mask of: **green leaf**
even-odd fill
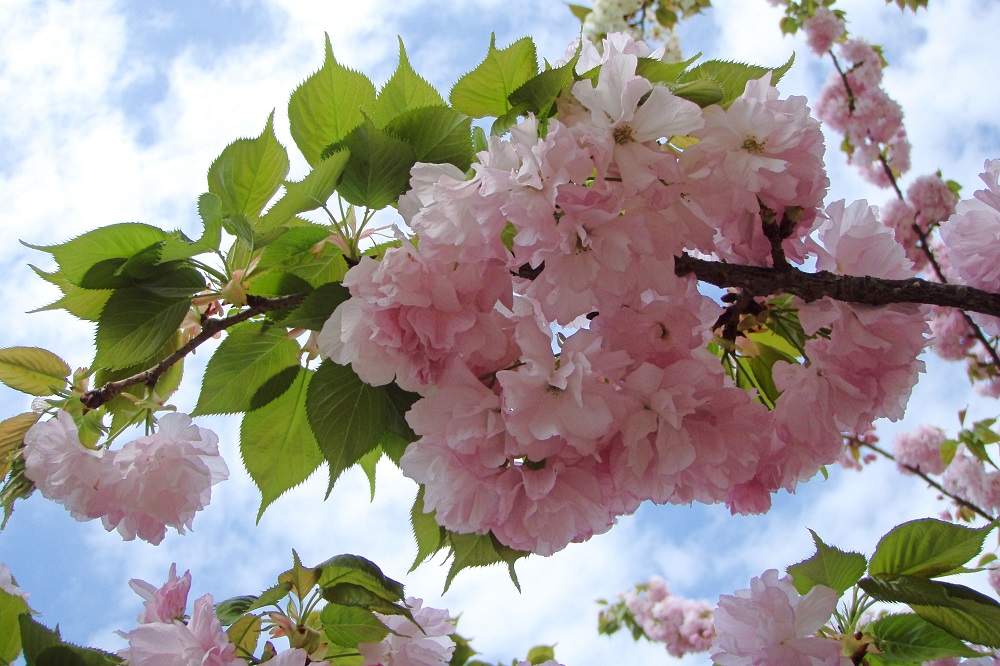
[[[21,654],[21,640],[18,616],[31,612],[27,603],[22,597],[8,593],[0,589],[0,660],[7,663],[11,662]]]
[[[0,422],[0,479],[5,478],[11,469],[12,461],[11,456],[21,445],[27,431],[38,421],[40,414],[35,412],[27,412],[6,419]]]
[[[441,549],[445,544],[446,530],[437,523],[434,511],[425,513],[423,501],[424,487],[420,486],[411,511],[411,524],[418,550],[416,557],[408,573],[412,572],[421,564]]]
[[[869,564],[869,575],[904,574],[929,578],[946,574],[962,566],[981,553],[986,536],[995,526],[974,529],[948,522],[928,518],[904,523],[894,528],[880,540]]]
[[[328,34],[326,35],[324,66],[294,90],[289,101],[288,114],[292,138],[310,166],[315,167],[321,162],[321,155],[326,147],[343,139],[368,116],[374,113],[376,97],[375,87],[365,75],[342,66],[335,61]]]
[[[98,321],[105,305],[113,290],[92,290],[83,288],[73,284],[59,271],[48,273],[33,266],[29,266],[38,277],[58,287],[63,294],[61,298],[50,304],[34,309],[30,313],[60,309],[64,309],[80,319],[94,322]]]
[[[793,585],[800,594],[805,595],[816,585],[822,585],[834,589],[841,595],[856,584],[864,574],[867,563],[866,558],[859,553],[845,552],[825,544],[817,534],[810,529],[817,551],[814,556],[787,569],[793,580]]]
[[[250,606],[248,610],[254,610],[276,605],[290,593],[292,585],[287,581],[279,581],[279,583],[262,592]]]
[[[460,571],[466,568],[486,566],[499,563],[505,563],[508,568],[508,572],[516,588],[520,591],[520,586],[514,568],[514,564],[518,559],[527,557],[530,553],[513,549],[500,543],[492,533],[483,535],[469,534],[460,534],[448,532],[450,551],[453,560],[446,578],[445,591],[447,591],[454,579]]]
[[[61,358],[49,351],[34,347],[8,347],[0,350],[0,382],[13,389],[35,396],[49,396],[59,389],[65,388],[72,369]]]
[[[538,73],[535,44],[527,36],[498,51],[495,46],[496,35],[493,33],[486,58],[476,68],[459,79],[450,92],[450,102],[455,109],[474,118],[489,116],[498,117],[504,115],[511,107],[508,96],[533,77]]]
[[[554,646],[550,646],[540,645],[532,647],[528,652],[527,659],[533,665],[541,664],[547,661],[555,660]]]
[[[305,481],[323,463],[323,457],[310,428],[305,408],[308,385],[313,372],[299,367],[293,383],[283,394],[261,407],[247,413],[242,422],[240,434],[240,448],[245,467],[263,496],[257,516],[258,523],[266,508],[285,492]]]
[[[18,617],[24,657],[27,666],[110,666],[122,663],[121,659],[115,655],[92,648],[86,648],[61,641],[58,628],[51,630],[38,623],[25,613]]]
[[[217,617],[222,625],[227,626],[236,622],[248,612],[253,604],[257,599],[257,595],[242,595],[230,598],[216,604],[215,611]]]
[[[560,93],[575,81],[575,68],[583,47],[578,47],[572,58],[561,67],[549,69],[536,75],[512,92],[509,97],[509,103],[514,107],[521,106],[541,117],[549,117],[551,109]]]
[[[569,3],[567,5],[573,15],[581,21],[581,23],[585,21],[587,16],[593,11],[592,8],[586,6]]]
[[[445,105],[445,101],[433,86],[413,70],[407,58],[402,39],[399,37],[399,63],[395,72],[379,92],[375,104],[372,118],[378,128],[384,128],[395,118],[406,112],[423,107]]]
[[[959,639],[915,614],[897,614],[883,617],[874,622],[865,630],[877,639],[877,647],[884,652],[881,656],[892,662],[926,662],[957,657],[975,657],[979,654],[968,647]]]
[[[324,587],[322,591],[323,598],[334,604],[364,608],[373,611],[389,615],[403,615],[412,620],[411,612],[403,605],[391,602],[363,586],[350,583],[339,583],[328,587]]]
[[[201,195],[198,200],[198,212],[204,226],[203,236],[194,244],[205,251],[213,251],[219,249],[221,242],[222,218],[222,201],[217,195],[207,192]]]
[[[413,149],[405,142],[378,128],[367,117],[343,141],[329,146],[327,151],[331,152],[346,148],[350,150],[350,156],[341,181],[339,191],[342,198],[352,204],[373,209],[380,209],[395,203],[399,196],[409,188],[410,170],[416,161]]]
[[[669,63],[653,58],[639,58],[637,62],[636,73],[645,78],[652,83],[672,83],[676,82],[683,72],[701,56],[701,52],[683,62]]]
[[[908,575],[863,578],[858,585],[876,599],[882,601],[904,603],[927,621],[943,629],[956,637],[974,644],[1000,648],[1000,603],[989,597],[967,587]]]
[[[278,582],[290,584],[290,591],[298,597],[300,601],[304,600],[319,581],[322,573],[322,567],[307,568],[302,565],[297,553],[293,548],[292,552],[293,558],[293,567],[278,576]]]
[[[713,80],[706,79],[683,83],[669,84],[669,88],[674,95],[692,102],[703,108],[715,104],[721,103],[724,99],[725,93],[720,85]]]
[[[116,290],[110,296],[98,322],[96,337],[96,356],[93,364],[95,368],[121,368],[141,363],[155,355],[178,329],[190,307],[190,297],[178,298],[158,295],[140,287],[130,287]]]
[[[427,106],[403,113],[394,118],[385,129],[412,147],[416,162],[451,163],[463,171],[469,170],[472,160],[471,118],[446,106]]]
[[[340,282],[348,269],[339,248],[325,241],[333,232],[330,228],[309,223],[288,230],[265,249],[256,268],[248,281],[248,288],[258,295],[282,295],[306,291],[330,282]]]
[[[928,0],[886,0],[886,4],[890,4],[894,3],[902,10],[910,8],[915,14],[920,7],[927,8],[928,4]]]
[[[360,586],[387,601],[401,601],[404,596],[404,590],[402,584],[386,576],[377,565],[365,558],[356,555],[345,554],[332,557],[317,567],[322,569],[322,574],[318,583],[321,588],[327,588],[344,583]]]
[[[231,327],[207,365],[198,402],[193,413],[197,415],[244,412],[250,410],[253,397],[266,382],[285,369],[298,365],[299,346],[295,341],[286,339],[285,329],[255,322],[248,322]]]
[[[718,60],[712,60],[702,63],[679,77],[678,83],[687,83],[708,80],[717,84],[722,89],[722,99],[718,102],[726,109],[733,101],[744,93],[746,85],[749,81],[761,78],[770,72],[772,85],[776,85],[791,66],[794,61],[793,54],[786,63],[776,68],[770,68],[742,63]],[[677,89],[673,89],[674,93],[681,96]]]
[[[266,204],[272,198],[287,175],[290,165],[287,152],[275,136],[273,126],[274,112],[272,111],[261,134],[254,139],[239,139],[229,144],[210,166],[208,174],[208,191],[220,197],[224,213],[234,212],[252,218],[258,217]]]
[[[291,328],[301,328],[316,331],[320,331],[338,305],[350,298],[350,291],[339,282],[330,282],[319,287],[309,294],[302,303],[281,320],[282,325]]]
[[[340,474],[377,446],[384,430],[386,406],[384,389],[365,384],[349,366],[341,366],[329,361],[324,361],[309,384],[306,408],[312,430],[329,465],[330,481],[328,495]]]
[[[64,243],[51,246],[38,246],[22,243],[30,248],[50,253],[59,266],[59,271],[63,277],[71,283],[80,286],[84,276],[94,265],[104,261],[113,259],[126,260],[155,244],[169,239],[169,234],[158,228],[140,223],[119,223],[93,230]]]
[[[378,642],[384,639],[389,633],[388,627],[369,610],[365,608],[353,606],[344,606],[336,604],[328,604],[321,612],[320,619],[325,629],[326,636],[337,645],[356,648],[359,642]]]
[[[243,656],[252,655],[256,650],[260,635],[262,622],[260,616],[250,615],[246,615],[236,620],[226,632],[229,642],[236,646],[238,656]]]
[[[300,181],[286,181],[284,185],[286,189],[285,193],[264,215],[259,225],[260,229],[267,230],[277,227],[300,213],[317,209],[325,205],[335,191],[351,153],[345,149],[333,154],[318,164]]]
[[[381,446],[378,446],[360,458],[357,464],[365,474],[369,481],[370,495],[370,501],[374,501],[375,496],[377,464],[381,458],[383,454]]]

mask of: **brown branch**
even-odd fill
[[[782,293],[793,294],[808,302],[827,297],[840,301],[878,306],[899,303],[927,304],[950,307],[1000,317],[1000,295],[963,285],[941,284],[920,279],[892,280],[863,276],[838,275],[825,271],[807,273],[792,267],[781,269],[733,264],[698,259],[685,254],[675,258],[675,273],[680,276],[693,274],[700,280],[722,288],[737,287],[750,290],[756,297]]]
[[[932,487],[961,506],[967,508],[976,514],[990,522],[994,522],[998,519],[973,503],[965,499],[953,494],[946,490],[942,486],[916,467],[898,462],[894,456],[874,444],[854,439],[860,445],[866,447],[875,452],[896,463],[901,467],[919,477]]]
[[[248,308],[228,317],[220,319],[209,319],[204,322],[201,332],[180,348],[149,369],[127,378],[111,382],[82,394],[80,401],[89,409],[96,409],[120,394],[126,389],[141,384],[152,388],[168,369],[218,333],[260,314],[293,306],[302,302],[308,294],[301,293],[281,297],[267,298],[251,295],[247,296]]]

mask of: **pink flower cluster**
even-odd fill
[[[887,277],[913,276],[902,249],[865,204],[821,206],[828,182],[822,165],[823,136],[802,97],[781,98],[766,78],[750,82],[731,106],[701,108],[636,74],[638,58],[650,55],[647,46],[622,35],[609,35],[601,55],[587,42],[578,67],[602,66],[597,81],[581,80],[558,100],[559,114],[542,132],[533,118],[512,128],[509,141],[492,136],[470,179],[449,166],[416,165],[411,190],[399,200],[399,210],[420,241],[389,250],[380,262],[365,257],[343,280],[353,297],[338,307],[317,340],[323,353],[375,386],[393,382],[422,396],[405,418],[420,438],[400,460],[405,474],[425,486],[424,506],[444,526],[459,533],[492,533],[505,545],[546,555],[600,533],[647,500],[659,503],[724,502],[736,513],[766,512],[773,492],[794,487],[840,456],[843,430],[864,432],[876,417],[897,418],[919,370],[926,325],[918,308],[872,308],[820,302],[803,307],[803,325],[816,337],[805,345],[806,364],[776,362],[774,381],[783,394],[773,410],[733,383],[718,357],[706,350],[724,308],[698,290],[695,278],[675,276],[673,256],[692,251],[743,264],[769,266],[780,253],[794,262],[818,255],[822,268]],[[820,228],[822,245],[809,237]]]
[[[889,97],[881,85],[884,63],[880,52],[859,38],[843,42],[838,49],[844,72],[833,72],[822,90],[816,106],[817,116],[836,131],[843,133],[851,149],[850,160],[857,165],[866,179],[881,187],[890,187],[891,179],[887,169],[896,177],[910,169],[910,145],[902,124],[903,114],[900,105]]]
[[[946,438],[944,431],[934,426],[928,425],[922,425],[912,432],[904,432],[897,434],[894,443],[894,456],[901,473],[911,473],[905,466],[911,467],[924,473],[937,475],[945,472],[945,464],[942,458],[941,446]]]
[[[32,481],[46,498],[64,505],[75,519],[82,521],[101,518],[107,531],[117,529],[124,540],[140,538],[154,544],[160,543],[169,525],[181,533],[191,528],[194,516],[210,502],[212,486],[228,477],[228,468],[219,454],[216,435],[212,431],[195,426],[187,415],[174,413],[160,417],[157,432],[134,440],[115,450],[93,450],[81,444],[73,417],[61,410],[55,418],[35,424],[25,435],[25,476]]]
[[[627,608],[649,639],[664,643],[669,654],[678,658],[690,653],[709,651],[711,647],[715,632],[713,622],[713,608],[710,604],[672,595],[666,582],[660,576],[654,576],[637,591],[625,593],[623,597]]]
[[[811,50],[818,55],[822,55],[832,48],[833,44],[844,36],[846,25],[844,19],[827,7],[821,6],[816,8],[814,15],[803,23],[803,27],[806,33],[808,44]]]
[[[732,595],[721,595],[715,614],[715,628],[717,635],[712,647],[714,663],[724,666],[782,665],[787,666],[850,666],[852,659],[841,655],[840,641],[814,635],[828,622],[840,597],[833,589],[818,585],[803,597],[796,591],[789,576],[779,578],[776,570],[772,569],[751,580],[750,589],[741,590]]]
[[[421,598],[407,597],[406,602],[412,613],[413,621],[401,615],[384,615],[376,613],[379,618],[391,631],[382,642],[363,642],[358,645],[358,650],[364,659],[363,666],[447,666],[455,649],[455,643],[449,636],[455,632],[455,622],[446,610],[423,607]]]
[[[215,613],[212,595],[206,594],[195,601],[190,619],[184,622],[187,597],[191,582],[190,571],[180,578],[176,577],[176,565],[172,565],[166,583],[159,589],[144,581],[134,580],[129,583],[144,600],[144,607],[138,618],[139,626],[128,632],[118,633],[129,642],[129,647],[118,654],[132,666],[189,666],[193,664],[208,666],[246,666],[246,661],[236,657],[236,647],[230,643]]]

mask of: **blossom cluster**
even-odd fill
[[[645,634],[651,640],[664,643],[669,654],[676,657],[681,657],[688,653],[709,651],[715,636],[713,620],[713,608],[710,604],[673,595],[666,582],[660,576],[654,576],[644,585],[635,591],[626,592],[622,595],[626,607]]]
[[[837,51],[843,64],[838,61],[838,71],[833,72],[821,92],[816,105],[817,116],[825,123],[845,136],[845,145],[849,147],[850,160],[857,165],[865,179],[881,187],[889,187],[895,177],[910,170],[910,146],[903,124],[903,113],[900,105],[887,94],[881,84],[885,64],[880,52],[862,39],[849,39],[838,45]]]
[[[384,640],[377,642],[363,642],[358,645],[358,650],[364,659],[363,666],[447,666],[455,650],[455,644],[450,635],[455,633],[455,622],[447,611],[423,606],[423,599],[409,597],[405,600],[413,619],[400,615],[375,614],[390,631]]]
[[[177,413],[166,414],[159,419],[157,432],[136,439],[115,450],[87,448],[80,441],[76,423],[69,413],[60,410],[56,417],[36,424],[26,433],[24,454],[25,474],[46,498],[65,506],[76,519],[82,521],[100,518],[108,531],[117,530],[124,540],[142,539],[157,545],[164,537],[168,526],[182,533],[191,528],[194,516],[210,502],[212,486],[228,477],[228,468],[219,454],[217,436],[211,431],[194,425],[189,416]]]
[[[757,301],[738,312],[699,291],[695,278],[675,275],[673,258],[689,252],[756,267],[815,258],[818,268],[856,275],[906,279],[915,273],[902,248],[865,203],[821,205],[827,188],[821,129],[801,97],[781,98],[767,77],[747,83],[745,92],[727,107],[701,107],[636,74],[639,58],[654,56],[645,45],[621,34],[608,36],[601,51],[585,41],[576,66],[580,73],[601,65],[598,80],[580,80],[558,99],[558,119],[529,119],[512,128],[509,141],[491,137],[470,178],[450,166],[417,164],[398,209],[420,242],[389,249],[380,262],[365,256],[343,279],[353,297],[338,307],[317,338],[320,351],[375,386],[394,382],[422,396],[405,417],[420,439],[408,447],[401,461],[404,473],[425,486],[424,505],[450,531],[493,535],[512,548],[547,554],[606,530],[645,500],[658,503],[723,502],[738,513],[765,512],[775,491],[794,488],[841,454],[843,432],[865,433],[877,417],[899,418],[922,364],[916,358],[926,343],[925,311],[915,306],[870,307],[822,301],[797,305],[807,341],[797,354],[773,363],[774,386],[782,395],[772,404],[732,380],[757,353],[752,339],[718,333],[717,322],[767,308]],[[706,350],[713,341],[726,361]]]

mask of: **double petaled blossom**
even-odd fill
[[[1000,174],[1000,160],[986,161],[984,172],[980,176],[987,187],[974,193],[974,199],[961,201],[957,204],[955,213],[942,226],[940,232],[942,240],[949,249],[950,265],[948,276],[950,280],[989,291],[1000,291],[1000,186],[997,181]],[[973,314],[988,335],[1000,335],[1000,322],[997,318]]]
[[[842,430],[863,433],[875,417],[896,417],[918,370],[926,326],[915,308],[852,308],[821,303],[802,308],[807,335],[806,363],[773,362],[775,387],[783,392],[772,411],[752,392],[736,386],[718,357],[706,351],[725,309],[699,291],[696,279],[675,275],[674,257],[688,252],[768,266],[781,248],[792,262],[819,254],[820,268],[896,277],[913,276],[902,249],[864,206],[832,206],[825,217],[820,207],[828,182],[822,165],[823,137],[803,98],[781,98],[767,79],[752,81],[730,106],[701,109],[635,73],[639,58],[657,55],[624,35],[610,35],[601,51],[584,42],[577,68],[602,67],[596,81],[580,80],[558,98],[559,115],[544,126],[531,116],[511,130],[509,141],[491,136],[468,181],[448,166],[414,166],[412,190],[400,200],[400,212],[421,240],[388,250],[379,263],[365,256],[344,278],[353,298],[338,307],[318,338],[322,352],[340,364],[350,363],[368,384],[395,383],[422,396],[405,417],[419,438],[400,458],[404,473],[424,486],[423,505],[450,531],[493,535],[506,546],[547,554],[602,532],[647,500],[659,503],[725,502],[734,513],[764,512],[778,489],[789,490],[841,456]],[[807,238],[821,222],[824,247]],[[755,344],[749,339],[739,353],[752,358]],[[881,74],[858,70],[859,83]]]
[[[118,632],[130,645],[118,654],[132,666],[189,666],[196,664],[207,666],[246,666],[246,661],[236,657],[236,647],[230,643],[215,613],[212,595],[207,594],[195,601],[190,619],[186,622],[182,619],[185,614],[186,598],[190,583],[190,572],[178,579],[176,575],[176,565],[172,565],[167,582],[158,589],[144,581],[134,580],[129,584],[145,601],[143,610],[138,617],[140,625],[128,632]]]
[[[945,463],[942,457],[941,446],[946,438],[944,431],[939,428],[925,424],[920,426],[914,431],[898,433],[894,441],[894,456],[901,473],[912,473],[907,467],[913,468],[925,474],[942,474],[945,470]]]
[[[101,518],[107,531],[117,529],[124,540],[142,539],[158,545],[169,526],[182,533],[191,528],[195,514],[209,504],[212,486],[228,477],[228,469],[219,454],[217,436],[211,431],[195,426],[187,415],[174,413],[160,417],[158,432],[134,440],[115,450],[92,450],[80,443],[75,422],[67,412],[60,411],[55,418],[35,424],[25,435],[25,474],[46,498],[64,505],[78,521]]]
[[[839,596],[833,589],[818,584],[804,596],[799,595],[789,576],[779,578],[776,570],[772,569],[751,580],[750,588],[738,591],[733,595],[722,595],[715,612],[714,626],[717,635],[712,646],[712,660],[721,666],[752,666],[760,664],[791,666],[850,666],[851,659],[841,655],[840,641],[814,635],[827,623],[836,607]]]
[[[622,595],[627,608],[649,639],[664,643],[669,654],[676,657],[682,657],[689,653],[704,652],[710,649],[715,636],[713,607],[706,602],[691,600],[671,594],[667,583],[660,577],[654,576],[637,590]]]
[[[13,580],[12,574],[7,564],[0,562],[0,590],[8,594],[19,597],[26,601],[30,595],[15,584]]]
[[[802,24],[806,33],[808,46],[818,55],[822,55],[832,47],[835,41],[843,37],[846,25],[845,20],[826,6],[816,7],[815,13]]]
[[[455,623],[447,611],[422,606],[422,599],[409,597],[405,601],[411,612],[413,621],[401,615],[389,615],[375,614],[391,631],[382,642],[363,642],[358,644],[358,650],[364,659],[363,666],[447,666],[455,649],[455,643],[449,636],[455,632]]]

